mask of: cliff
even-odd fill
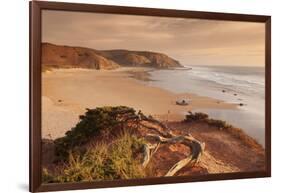
[[[181,67],[181,64],[177,61],[164,54],[160,53],[144,51],[115,50],[98,50],[87,48],[56,45],[48,43],[42,43],[42,59],[43,69],[50,68],[77,68],[104,69],[108,69],[108,70],[117,68],[121,66],[140,66],[144,67],[165,68]]]

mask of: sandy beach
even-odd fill
[[[122,105],[132,107],[148,115],[151,115],[161,120],[176,121],[184,118],[184,113],[188,111],[205,108],[218,109],[235,109],[237,105],[224,102],[220,100],[196,95],[191,93],[184,93],[176,94],[164,89],[146,85],[138,80],[143,73],[146,69],[138,68],[123,68],[121,69],[108,71],[108,70],[69,69],[59,69],[48,72],[44,72],[42,76],[42,89],[43,93],[42,102],[42,113],[43,118],[42,123],[42,138],[55,138],[63,136],[65,132],[73,127],[77,123],[79,115],[84,113],[86,108],[92,108],[104,106],[117,106]],[[180,106],[175,104],[177,100],[181,100],[186,98],[192,102],[187,106]]]

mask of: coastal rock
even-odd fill
[[[77,47],[65,46],[56,45],[48,43],[42,43],[42,59],[43,69],[54,68],[79,68],[102,69],[115,69],[121,66],[140,66],[144,67],[165,68],[181,67],[181,65],[178,61],[173,59],[166,55],[161,53],[142,51],[116,50],[106,50],[102,51],[88,48]]]
[[[119,50],[107,50],[109,51],[104,51],[100,52],[100,54],[107,58],[109,58],[114,61],[121,65],[128,66],[139,66],[148,67],[161,68],[165,68],[182,67],[182,65],[178,62],[180,61],[175,60],[164,54],[160,53],[144,51],[139,51]]]
[[[128,66],[145,66],[150,64],[152,62],[149,59],[144,56],[136,54],[137,53],[125,53],[125,52],[121,54],[107,55],[107,56],[113,60],[123,65]]]
[[[114,69],[119,67],[119,65],[113,61],[102,56],[97,54],[94,49],[82,48],[78,47],[60,46],[52,44],[47,43],[43,43],[42,46],[42,61],[43,67],[56,68],[80,68],[103,69]]]
[[[141,54],[146,57],[152,62],[150,63],[152,67],[162,68],[177,67],[182,67],[178,61],[173,59],[168,56],[164,54],[159,53],[147,52],[139,52],[139,54]]]

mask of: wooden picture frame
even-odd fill
[[[188,182],[235,179],[271,177],[271,17],[262,15],[250,15],[242,14],[222,13],[176,10],[116,6],[111,6],[87,4],[66,3],[38,1],[29,1],[30,17],[30,104],[30,190],[31,192],[44,191],[56,191],[95,188],[130,186],[156,184],[179,183]],[[134,15],[169,17],[189,18],[215,20],[232,21],[259,22],[265,24],[265,112],[265,152],[266,162],[265,171],[251,172],[244,172],[190,176],[164,177],[136,179],[120,180],[104,181],[73,183],[64,183],[42,184],[41,175],[41,159],[42,155],[41,150],[41,96],[42,91],[41,86],[42,81],[41,66],[41,29],[42,23],[41,16],[42,10],[51,10],[102,13]]]

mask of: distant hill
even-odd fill
[[[43,69],[56,68],[79,68],[102,69],[115,69],[121,66],[139,66],[143,67],[166,68],[181,67],[182,65],[176,60],[164,54],[160,53],[145,51],[114,50],[98,50],[87,48],[80,47],[64,46],[47,43],[42,43],[42,59]]]

